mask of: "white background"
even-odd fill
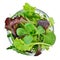
[[[60,1],[58,0],[0,0],[0,60],[60,60]],[[53,17],[55,21],[55,29],[56,39],[56,43],[48,50],[50,51],[43,51],[41,55],[37,57],[31,56],[27,56],[19,54],[12,50],[6,50],[7,47],[10,46],[9,40],[7,39],[6,35],[6,31],[4,27],[4,22],[6,17],[12,16],[15,12],[23,8],[21,7],[23,6],[25,2],[27,2],[31,4],[33,6],[37,7],[37,8],[42,10],[48,14],[48,15]]]

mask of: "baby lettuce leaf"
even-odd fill
[[[37,34],[41,34],[45,33],[45,31],[43,27],[42,26],[38,26],[37,30]]]
[[[26,44],[30,44],[32,42],[33,38],[31,35],[26,35],[23,39]]]
[[[46,43],[52,45],[55,43],[56,37],[54,33],[52,32],[48,32],[48,34],[47,32],[45,36],[44,34],[44,43]]]
[[[25,44],[23,40],[16,38],[13,43],[13,44],[15,47],[17,49],[23,51],[27,51],[25,50],[30,51],[32,49],[33,45],[27,44]]]
[[[33,32],[35,28],[34,29],[34,25],[30,23],[26,23],[25,26],[26,30],[29,32]]]
[[[39,42],[35,43],[25,44],[23,40],[16,38],[13,43],[13,44],[17,50],[24,51],[30,51],[33,47],[35,45],[39,45],[37,44],[41,45],[39,44],[50,46],[50,45],[45,43]]]
[[[18,36],[22,36],[26,34],[28,33],[24,30],[26,29],[20,28],[18,28],[16,32]]]

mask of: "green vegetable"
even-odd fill
[[[30,44],[32,42],[33,38],[31,35],[26,35],[23,39],[26,44]]]
[[[14,18],[16,16],[20,16],[18,17],[22,16],[24,16],[22,17],[26,19],[26,23],[22,23],[17,25],[18,27],[16,31],[16,34],[19,36],[17,38],[12,35],[12,33],[8,34],[8,37],[12,37],[10,38],[14,41],[13,42],[12,46],[11,46],[6,49],[12,49],[18,52],[18,53],[27,54],[24,52],[33,50],[33,52],[36,52],[38,48],[39,45],[41,47],[38,49],[43,49],[41,50],[45,49],[48,50],[50,46],[51,46],[55,43],[56,37],[54,33],[54,32],[49,29],[50,27],[51,26],[54,26],[54,21],[52,17],[49,17],[49,21],[48,21],[50,24],[50,26],[48,26],[48,28],[46,31],[42,26],[38,26],[38,25],[37,21],[40,20],[47,20],[47,16],[45,14],[41,15],[39,15],[41,14],[36,12],[35,13],[36,9],[37,8],[33,7],[27,3],[24,4],[26,5],[24,5],[22,10],[17,12],[17,13],[12,16],[11,18]],[[20,36],[23,36],[23,38],[20,38]],[[47,26],[45,24],[42,25]]]
[[[16,49],[23,51],[27,51],[25,50],[30,51],[32,49],[33,45],[29,45],[28,43],[28,45],[24,43],[24,41],[20,39],[16,38],[13,43],[13,45],[14,45]]]
[[[27,11],[31,14],[30,15],[34,12],[35,12],[35,7],[30,6],[28,3],[25,3],[24,7],[23,5],[23,10]]]
[[[26,30],[29,32],[33,32],[35,28],[34,29],[34,25],[30,23],[26,23],[25,26]]]
[[[12,49],[19,53],[24,54],[26,54],[25,51],[23,51],[16,49],[14,45],[11,46],[6,49],[9,50],[7,49]]]
[[[45,33],[45,31],[42,26],[38,26],[37,30],[37,34],[41,34]]]
[[[35,25],[37,22],[37,20],[41,19],[40,14],[39,13],[35,13],[36,8],[31,6],[27,3],[24,4],[26,5],[24,5],[22,10],[20,11],[19,11],[12,16],[13,19],[15,15],[16,16],[22,16],[29,19],[30,20],[34,22]]]
[[[33,41],[31,42],[38,42],[37,35],[35,36],[33,36]]]
[[[13,44],[15,47],[17,49],[21,51],[29,51],[34,47],[32,46],[40,44],[49,46],[51,45],[45,43],[39,42],[35,43],[25,44],[23,40],[16,38],[13,43]]]
[[[45,45],[41,45],[41,48],[44,49],[49,50],[49,48],[50,46]]]
[[[18,28],[16,32],[18,36],[22,36],[26,34],[28,33],[24,30],[26,29],[20,28]]]
[[[54,19],[51,17],[49,17],[49,21],[51,26],[54,26]]]
[[[47,32],[45,36],[44,34],[44,42],[48,44],[53,45],[55,43],[56,37],[54,33],[52,32],[48,32],[48,34]]]

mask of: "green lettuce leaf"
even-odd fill
[[[45,33],[45,31],[42,26],[38,26],[37,30],[37,34],[41,34]]]
[[[23,5],[23,10],[25,10],[31,13],[31,12],[35,12],[35,7],[30,6],[28,3],[25,3],[24,7]]]
[[[55,43],[56,37],[54,33],[55,32],[48,32],[48,34],[47,32],[45,36],[44,34],[44,43],[46,43],[52,45]]]
[[[14,45],[16,49],[23,51],[27,51],[25,50],[30,51],[32,49],[33,45],[25,44],[23,40],[16,38],[13,43],[13,45]]]
[[[33,32],[35,28],[34,29],[34,25],[30,23],[26,23],[25,26],[26,30],[29,32]]]
[[[18,36],[21,36],[26,34],[28,33],[24,30],[26,29],[20,28],[18,28],[16,32]]]
[[[23,39],[26,44],[30,44],[32,42],[33,38],[31,35],[26,35]]]

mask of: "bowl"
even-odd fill
[[[43,15],[45,15],[48,21],[49,16],[43,11],[39,9],[35,9],[37,10],[34,12],[39,13],[43,18]],[[31,54],[31,52],[26,52],[27,55],[35,55],[36,52],[33,52],[33,49]],[[49,29],[52,31],[54,31],[54,27],[52,25]],[[13,44],[13,42],[11,38],[8,38],[10,43]],[[12,33],[9,31],[7,31],[7,34]],[[21,11],[23,10],[21,10],[17,12],[16,13],[17,13]],[[15,14],[14,15],[11,17],[15,17]],[[43,50],[42,49],[42,51],[43,51]]]

